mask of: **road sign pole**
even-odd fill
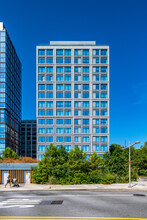
[[[131,164],[130,151],[130,141],[129,144],[129,186],[127,187],[131,188]]]

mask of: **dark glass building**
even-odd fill
[[[9,147],[19,154],[20,140],[20,133],[21,111],[21,63],[18,57],[12,42],[4,25],[1,21],[0,24],[0,155],[6,147]]]
[[[21,156],[36,158],[36,120],[22,120],[21,125]]]

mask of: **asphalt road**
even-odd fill
[[[85,191],[76,191],[68,192],[70,191],[59,192],[55,192],[32,192],[22,193],[4,192],[0,194],[0,219],[2,219],[2,216],[36,216],[40,217],[43,216],[74,217],[110,217],[111,220],[112,217],[125,218],[147,218],[147,192],[136,191],[126,192],[107,192]],[[62,204],[55,204],[60,203]]]

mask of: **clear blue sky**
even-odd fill
[[[110,131],[110,144],[115,143],[123,145],[126,137],[127,142],[141,141],[141,144],[147,140],[147,55],[147,1],[145,0],[66,0],[15,0],[8,0],[4,1],[0,0],[0,21],[4,22],[18,54],[21,60],[23,68],[22,75],[22,119],[35,119],[36,115],[36,105],[35,101],[36,97],[35,91],[36,83],[35,55],[36,51],[35,45],[40,44],[48,44],[50,40],[70,40],[89,40],[95,41],[99,44],[106,44],[110,45]]]

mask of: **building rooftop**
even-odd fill
[[[31,167],[36,167],[34,166],[38,167],[38,163],[0,163],[0,170],[31,170]]]
[[[55,46],[67,46],[65,45],[70,46],[80,46],[78,45],[83,46],[92,46],[96,45],[96,42],[94,41],[50,41],[50,45]]]

